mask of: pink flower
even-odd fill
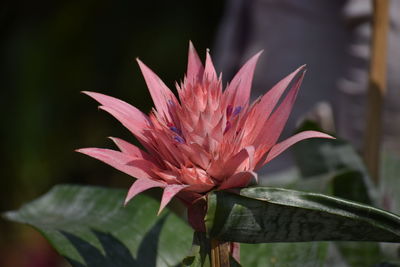
[[[277,142],[290,113],[305,72],[305,66],[299,68],[278,83],[263,96],[250,104],[249,99],[254,69],[261,52],[252,57],[239,71],[224,91],[222,85],[221,76],[217,76],[210,56],[207,51],[205,68],[201,62],[192,44],[190,42],[188,59],[187,74],[182,83],[177,85],[178,99],[157,75],[139,60],[138,62],[154,102],[155,108],[148,116],[127,103],[112,97],[92,92],[84,92],[102,104],[100,108],[111,114],[133,133],[143,146],[145,151],[119,138],[111,138],[120,151],[97,148],[84,148],[77,151],[98,159],[131,176],[137,178],[130,188],[125,201],[127,202],[139,193],[154,187],[160,187],[164,189],[160,207],[160,212],[173,197],[177,196],[189,205],[212,190],[246,187],[251,180],[257,180],[256,171],[298,141],[309,138],[333,138],[326,134],[314,131],[301,132],[281,142]],[[287,87],[291,88],[278,106],[278,102]]]

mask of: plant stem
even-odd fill
[[[382,124],[381,120],[383,103],[386,86],[386,61],[387,39],[387,35],[389,24],[389,17],[388,12],[389,4],[389,0],[374,0],[373,28],[373,32],[371,48],[371,57],[369,79],[366,132],[365,136],[364,159],[368,169],[375,183],[379,184],[379,167]]]
[[[229,267],[230,265],[230,261],[229,263],[230,257],[230,243],[228,242],[222,242],[216,239],[211,239],[211,266],[214,267]]]

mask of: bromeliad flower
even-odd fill
[[[224,91],[222,85],[221,76],[217,76],[210,56],[207,51],[205,67],[201,62],[192,44],[190,42],[188,59],[187,74],[182,83],[176,85],[178,99],[157,75],[139,60],[138,62],[153,100],[155,107],[148,116],[127,103],[112,97],[92,92],[84,92],[102,104],[100,108],[111,114],[133,133],[143,146],[144,150],[118,138],[111,138],[120,151],[97,148],[85,148],[78,151],[100,160],[137,179],[130,188],[125,201],[127,202],[140,193],[150,188],[159,187],[164,189],[160,207],[160,212],[175,195],[189,205],[212,190],[218,190],[245,187],[253,180],[257,180],[256,170],[266,164],[296,142],[309,138],[333,138],[326,134],[314,131],[301,132],[281,142],[277,142],[287,120],[293,105],[305,72],[305,66],[299,68],[278,83],[263,96],[249,104],[251,85],[256,63],[261,53],[256,54],[239,71]],[[282,97],[287,87],[289,93]]]

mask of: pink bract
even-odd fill
[[[299,68],[279,82],[263,96],[249,104],[251,86],[256,63],[261,53],[256,54],[241,68],[224,91],[222,85],[221,76],[217,76],[210,56],[207,51],[205,66],[201,62],[195,49],[190,42],[186,77],[180,85],[176,84],[178,99],[158,76],[139,60],[138,61],[155,106],[149,116],[125,102],[99,93],[85,92],[101,104],[100,108],[108,112],[128,128],[143,146],[143,150],[119,138],[111,138],[120,151],[98,148],[84,148],[77,151],[98,159],[131,176],[137,178],[130,188],[126,198],[126,203],[138,194],[150,188],[159,187],[164,188],[159,213],[175,195],[189,205],[212,190],[219,190],[246,187],[251,180],[257,180],[256,170],[263,166],[298,141],[309,138],[333,138],[326,134],[314,131],[301,132],[281,142],[277,142],[290,113],[305,72],[305,66]],[[290,90],[277,105],[288,86]]]

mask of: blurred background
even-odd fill
[[[85,90],[101,92],[123,99],[147,113],[153,105],[135,59],[139,57],[163,78],[168,86],[174,88],[174,82],[181,79],[186,68],[188,41],[192,40],[203,56],[206,48],[212,45],[223,7],[222,1],[91,1],[18,1],[2,1],[0,5],[1,105],[4,112],[1,122],[1,151],[0,208],[1,212],[15,209],[46,192],[55,184],[66,183],[91,184],[126,188],[133,181],[126,176],[103,164],[75,152],[74,149],[85,147],[112,147],[106,136],[116,136],[134,142],[134,138],[115,120],[104,112],[98,110],[96,102],[79,92]],[[58,259],[41,236],[29,227],[0,219],[0,266],[55,266]]]
[[[206,48],[210,48],[218,71],[223,71],[225,82],[230,79],[247,58],[260,50],[264,50],[256,71],[253,89],[254,98],[262,94],[282,78],[300,65],[308,64],[308,71],[292,115],[283,136],[291,135],[300,119],[308,117],[318,121],[325,130],[336,133],[352,142],[358,151],[362,149],[365,124],[365,105],[368,75],[372,6],[368,0],[278,0],[174,1],[67,1],[6,1],[0,3],[0,65],[1,91],[0,102],[3,112],[1,127],[1,147],[0,212],[15,209],[47,192],[53,185],[63,183],[88,184],[127,188],[133,180],[108,166],[73,151],[79,147],[113,147],[107,136],[116,136],[137,144],[128,131],[109,115],[97,109],[96,102],[79,92],[84,90],[100,92],[125,100],[145,112],[151,111],[152,102],[135,60],[138,56],[162,78],[170,88],[174,88],[174,82],[181,80],[186,69],[188,41],[192,40],[203,60]],[[38,233],[28,227],[0,219],[0,266],[56,266],[65,264]],[[388,53],[388,93],[384,114],[384,147],[399,158],[400,140],[400,19],[400,1],[392,1]],[[270,172],[282,170],[293,164],[290,153],[286,153],[268,167]]]

